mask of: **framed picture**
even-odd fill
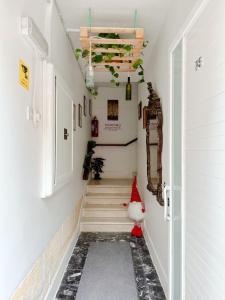
[[[92,117],[92,99],[89,99],[89,116]]]
[[[76,106],[77,105],[73,104],[73,131],[76,131]]]
[[[83,105],[79,104],[78,117],[78,124],[81,129],[82,127],[82,106]]]
[[[138,119],[139,121],[142,117],[142,101],[140,101],[138,105]]]
[[[146,129],[147,123],[147,114],[148,108],[146,105],[143,109],[143,129]]]
[[[86,111],[87,105],[86,100],[86,96],[84,96],[83,99],[83,111],[85,117],[86,115]]]
[[[107,120],[116,121],[118,120],[119,108],[118,102],[120,101],[117,100],[108,100],[107,105]]]

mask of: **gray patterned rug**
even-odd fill
[[[96,242],[90,243],[89,250],[76,297],[76,300],[137,300],[138,298],[131,252],[130,246],[128,242],[124,241],[125,242]]]

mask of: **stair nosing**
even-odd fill
[[[130,194],[126,193],[128,194],[123,193],[125,194],[109,193],[88,193],[84,196],[89,197],[99,197],[103,198],[101,197],[111,198],[113,197],[118,198],[122,197],[123,198],[130,198]]]
[[[127,207],[123,206],[123,204],[91,204],[85,203],[85,204],[82,209],[85,210],[108,210],[106,211],[111,210],[120,210],[124,211],[127,210]],[[89,206],[91,205],[92,207]],[[112,207],[113,206],[115,207]]]
[[[91,219],[93,218],[83,217],[82,216],[81,223],[82,224],[97,224],[110,225],[110,224],[114,225],[118,225],[129,224],[129,225],[134,223],[131,219],[127,218],[110,217],[110,220],[107,221],[109,222],[106,222],[109,218],[105,217],[107,218],[100,217],[102,218],[95,217],[94,220],[90,220],[88,223],[85,219]],[[121,222],[121,219],[124,219],[125,221],[126,222]],[[111,220],[114,219],[113,221]]]
[[[109,188],[132,188],[132,185],[109,185],[111,184],[107,185],[103,184],[105,185],[97,185],[91,184],[93,185],[87,185],[87,187],[91,187],[106,188],[104,187]]]
[[[123,211],[123,212],[127,210],[125,209],[115,208],[111,209],[107,208],[109,209],[105,208],[85,208],[84,206],[83,210],[86,211]]]

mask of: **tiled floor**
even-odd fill
[[[76,299],[76,295],[87,255],[90,242],[112,241],[129,241],[131,249],[138,294],[140,300],[164,300],[166,299],[157,274],[148,251],[144,238],[134,238],[128,233],[81,233],[81,234],[75,247],[62,281],[61,285],[55,299],[72,300]],[[104,300],[103,298],[98,300]]]

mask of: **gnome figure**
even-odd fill
[[[131,198],[130,202],[128,206],[128,216],[135,221],[135,224],[132,230],[132,235],[136,237],[142,237],[143,234],[142,231],[140,223],[144,218],[145,210],[144,205],[140,197],[139,193],[137,189],[136,182],[136,177],[135,175],[134,180],[132,186],[132,191]]]

